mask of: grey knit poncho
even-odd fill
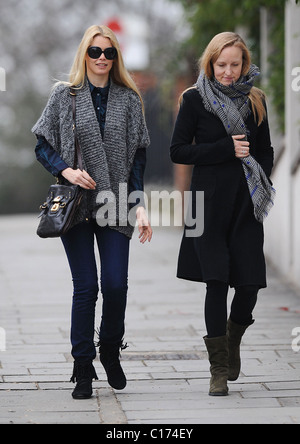
[[[128,184],[130,174],[135,155],[137,149],[148,147],[150,142],[140,100],[137,94],[131,89],[117,85],[111,81],[108,99],[104,139],[102,137],[93,104],[88,83],[76,92],[76,121],[77,133],[83,158],[84,168],[96,183],[96,190],[89,190],[85,192],[84,197],[77,214],[75,223],[83,222],[90,215],[95,218],[100,205],[97,201],[100,192],[112,192],[116,199],[116,216],[117,224],[113,223],[112,228],[121,232],[127,236],[132,237],[134,229],[128,222],[126,226],[119,224],[119,208],[126,208],[128,213],[127,195],[123,193],[119,194],[119,184]],[[40,118],[31,130],[38,136],[44,136],[50,145],[58,152],[61,157],[69,166],[73,168],[74,152],[74,136],[72,128],[73,123],[72,104],[69,87],[61,84],[54,89]]]

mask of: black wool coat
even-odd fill
[[[174,163],[194,165],[191,186],[193,204],[195,205],[195,191],[204,191],[204,233],[197,237],[187,237],[184,232],[179,254],[177,276],[183,279],[202,282],[216,280],[228,283],[232,287],[247,285],[255,285],[261,288],[266,287],[266,271],[263,247],[264,238],[263,225],[255,219],[253,206],[241,161],[235,155],[233,139],[227,133],[220,119],[205,109],[199,92],[194,88],[185,93],[176,121],[170,149],[171,158]],[[273,150],[270,139],[269,126],[266,117],[259,127],[255,122],[252,112],[245,122],[249,133],[250,153],[260,164],[269,178],[273,164]]]

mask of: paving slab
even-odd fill
[[[37,220],[34,215],[0,216],[0,331],[5,331],[5,350],[0,349],[0,424],[95,424],[139,427],[143,425],[164,424],[249,424],[300,424],[300,351],[292,350],[292,343],[300,346],[300,295],[283,281],[272,267],[268,266],[268,288],[261,291],[254,315],[256,322],[243,338],[242,349],[243,366],[239,380],[229,384],[230,394],[224,398],[208,397],[209,366],[202,336],[206,334],[203,313],[205,285],[176,279],[176,263],[181,237],[181,228],[155,228],[152,244],[140,245],[136,233],[131,244],[128,303],[125,340],[130,345],[122,354],[122,361],[129,383],[123,391],[115,391],[108,386],[105,373],[98,360],[94,363],[100,380],[93,383],[94,393],[90,400],[76,401],[71,398],[73,384],[69,382],[72,371],[69,337],[72,290],[71,276],[60,239],[42,240],[35,235]],[[98,305],[96,323],[100,322],[102,308]],[[228,306],[233,296],[230,292]]]

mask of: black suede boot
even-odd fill
[[[120,363],[120,349],[122,350],[126,349],[128,344],[122,345],[122,343],[112,344],[105,344],[100,342],[99,352],[100,354],[100,360],[106,372],[107,376],[108,382],[113,389],[121,390],[125,388],[127,383],[126,378]]]
[[[69,382],[77,383],[72,395],[73,399],[89,399],[92,395],[92,380],[94,379],[98,380],[96,372],[92,363],[90,362],[85,363],[81,363],[74,361],[73,374]]]

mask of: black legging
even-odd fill
[[[223,282],[217,281],[207,281],[207,290],[205,304],[205,319],[208,337],[212,338],[226,335],[227,313],[227,298],[229,285]],[[252,321],[252,312],[256,304],[259,287],[252,285],[242,286],[236,288],[234,298],[232,302],[230,316],[231,320],[236,323],[242,325],[249,325]]]

